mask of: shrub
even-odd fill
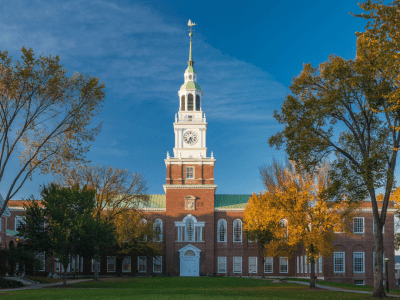
[[[0,277],[0,289],[10,288],[14,288],[23,287],[24,285],[24,284],[18,281],[12,280],[7,280],[3,278]]]

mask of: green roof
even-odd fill
[[[166,208],[166,204],[165,195],[155,194],[153,195],[148,195],[149,197],[149,201],[147,202],[143,202],[139,203],[139,207],[137,208]]]
[[[181,86],[180,90],[189,89],[196,89],[201,91],[201,90],[200,86],[196,83],[192,81],[189,81],[185,83]]]
[[[215,195],[214,207],[217,208],[221,209],[242,208],[244,209],[250,197],[250,195]]]
[[[197,74],[196,70],[192,67],[194,66],[188,66],[188,67],[185,71],[185,73],[191,72],[192,73],[196,73]]]
[[[10,235],[14,235],[18,234],[18,231],[14,231],[12,230],[6,229],[6,234]]]

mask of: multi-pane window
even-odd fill
[[[40,252],[35,254],[35,258],[39,260],[40,262],[40,268],[36,270],[39,271],[45,271],[45,252]]]
[[[303,273],[303,256],[300,256],[300,272]]]
[[[122,272],[127,273],[131,272],[131,257],[124,257],[123,261],[122,262]]]
[[[194,167],[192,166],[188,167],[186,167],[186,179],[194,179]]]
[[[155,256],[157,257],[153,257],[153,272],[156,273],[162,273],[162,256]]]
[[[114,257],[109,257],[111,256],[107,257],[107,272],[115,272],[116,270],[116,258]]]
[[[227,260],[226,257],[218,257],[218,273],[226,273],[226,264]]]
[[[177,228],[178,232],[178,239],[176,239],[180,242],[184,241],[183,240],[183,228],[182,226],[178,226]]]
[[[353,269],[354,273],[364,273],[364,252],[353,252]]]
[[[25,218],[22,216],[16,216],[15,219],[15,231],[18,231],[20,226],[23,224],[25,224]]]
[[[160,219],[156,219],[153,226],[153,230],[155,234],[153,238],[153,241],[160,242],[162,242],[163,235],[162,232],[162,220]]]
[[[202,241],[202,227],[198,227],[200,226],[196,227],[196,231],[197,241]]]
[[[299,257],[298,256],[296,257],[297,263],[297,273],[299,273]]]
[[[196,95],[196,111],[200,111],[200,96],[198,95]]]
[[[94,272],[96,271],[94,269],[95,265],[94,263],[95,261],[93,258],[91,261],[91,271]],[[97,261],[97,264],[98,272],[100,272],[100,261]]]
[[[288,258],[286,257],[280,257],[280,262],[279,269],[280,273],[288,273]]]
[[[345,271],[345,253],[343,252],[334,252],[334,273],[344,273]]]
[[[264,273],[273,273],[273,257],[265,257],[264,266]]]
[[[322,273],[322,257],[319,257],[318,261],[319,259],[319,273]]]
[[[305,254],[304,259],[304,273],[307,273],[307,265],[308,267],[307,261],[307,257]]]
[[[222,219],[220,219],[217,224],[217,241],[220,242],[226,242],[227,240],[227,235],[226,237],[227,231],[227,225],[226,220]]]
[[[355,285],[364,285],[364,283],[365,285],[364,280],[356,279],[355,281]]]
[[[257,273],[257,257],[249,257],[249,274],[256,273]]]
[[[356,217],[354,218],[353,219],[353,232],[356,233],[364,233],[364,218],[362,217]]]
[[[236,242],[241,242],[242,240],[242,221],[239,219],[235,219],[233,222],[233,241]]]
[[[194,223],[193,219],[189,218],[186,220],[185,233],[185,240],[188,241],[194,241]]]
[[[242,271],[242,257],[233,257],[233,273],[241,273]]]
[[[145,273],[147,270],[147,257],[145,256],[138,256],[138,272],[143,273]]]
[[[183,94],[181,97],[181,110],[184,111],[185,109],[185,97]]]

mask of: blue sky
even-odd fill
[[[273,111],[279,109],[289,89],[292,78],[300,73],[304,62],[316,65],[327,60],[331,53],[347,58],[355,58],[356,42],[355,32],[364,30],[365,21],[350,16],[349,12],[361,12],[354,0],[332,1],[190,1],[67,1],[15,0],[3,1],[0,16],[0,50],[9,52],[14,58],[20,58],[20,47],[33,48],[36,54],[59,55],[61,62],[71,75],[75,72],[84,73],[98,77],[106,84],[106,98],[101,113],[93,119],[93,124],[103,123],[103,129],[92,146],[88,157],[93,164],[108,165],[142,173],[147,180],[149,193],[162,195],[166,174],[164,161],[167,151],[171,153],[174,146],[173,120],[179,106],[177,93],[183,81],[183,74],[187,66],[189,43],[187,24],[189,18],[198,24],[195,29],[193,41],[193,57],[198,75],[198,82],[204,92],[202,107],[208,120],[207,147],[216,159],[215,176],[218,194],[249,194],[263,190],[258,167],[271,162],[272,158],[283,159],[286,153],[268,147],[268,138],[283,128],[273,119]],[[35,176],[33,181],[26,184],[17,197],[22,198],[36,193],[41,183],[51,180],[49,176]],[[5,192],[7,181],[0,188],[0,192]]]

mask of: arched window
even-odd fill
[[[193,111],[193,94],[189,94],[188,96],[187,109],[189,111]]]
[[[194,241],[194,222],[192,218],[188,218],[186,221],[185,232],[185,240],[188,241]]]
[[[196,111],[200,111],[200,96],[198,95],[196,95]]]
[[[153,225],[153,230],[154,234],[153,241],[157,242],[161,242],[163,240],[162,227],[162,220],[160,219],[156,219]]]
[[[227,242],[227,224],[226,220],[222,219],[220,219],[217,224],[217,242]]]
[[[140,223],[141,227],[142,234],[139,237],[139,241],[146,242],[147,240],[147,235],[144,235],[143,232],[146,230],[147,220],[143,218]]]
[[[242,240],[242,221],[239,219],[235,219],[233,222],[233,241],[236,242],[241,242]]]
[[[285,236],[286,238],[288,235],[288,223],[286,219],[282,219],[279,223],[281,227],[286,229]]]
[[[183,94],[181,97],[181,111],[184,111],[185,109],[185,97]]]

